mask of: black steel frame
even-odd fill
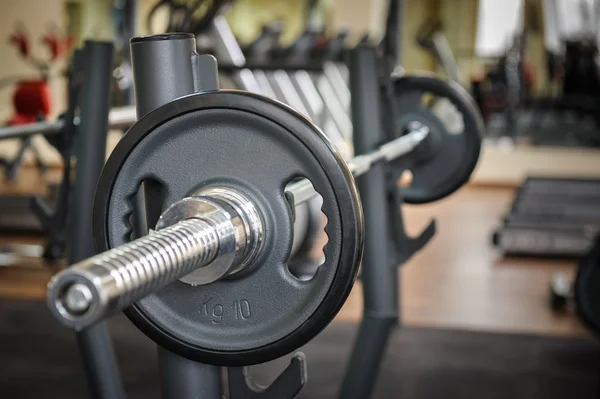
[[[75,153],[77,160],[75,168],[76,176],[71,195],[72,199],[68,237],[67,262],[73,264],[95,254],[92,226],[92,213],[95,191],[100,174],[104,165],[110,103],[110,92],[113,63],[113,44],[109,42],[87,41],[82,50],[78,50],[74,57],[75,65],[73,73],[81,72],[82,78],[79,100],[79,113],[81,121],[78,129],[75,147]],[[83,364],[87,376],[90,393],[94,399],[125,399],[125,392],[106,325],[102,323],[76,333],[78,346],[80,350]]]

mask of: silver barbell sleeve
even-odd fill
[[[193,272],[195,284],[207,284],[239,271],[257,257],[262,246],[263,236],[262,219],[251,201],[241,194],[229,189],[218,189],[212,188],[205,193],[186,198],[171,205],[162,215],[157,226],[160,230],[77,263],[55,275],[49,283],[47,298],[48,304],[55,317],[65,325],[79,331],[129,306],[149,294]]]

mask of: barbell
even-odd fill
[[[73,329],[84,329],[122,309],[138,328],[164,348],[192,360],[223,366],[245,365],[268,361],[293,351],[313,338],[334,318],[350,292],[361,260],[364,224],[359,197],[353,176],[363,175],[374,163],[385,162],[392,182],[406,168],[413,170],[434,164],[457,168],[441,172],[464,182],[472,170],[460,163],[448,164],[439,145],[446,131],[436,125],[433,131],[425,118],[408,120],[397,126],[390,140],[371,153],[361,155],[346,162],[331,143],[312,122],[285,105],[262,96],[242,91],[218,90],[181,97],[151,111],[134,124],[112,152],[99,180],[94,209],[94,240],[101,253],[61,271],[49,282],[48,305],[58,320]],[[317,194],[322,196],[328,240],[323,249],[325,260],[311,280],[299,280],[288,270],[294,238],[294,208]],[[463,136],[465,141],[476,139],[475,145],[465,145],[457,158],[470,159],[478,157],[479,132]],[[135,231],[135,218],[144,217],[153,230]],[[143,213],[137,200],[140,187],[146,188]],[[463,111],[477,116],[477,111],[459,103]]]
[[[125,308],[149,293],[180,278],[192,285],[208,284],[240,270],[255,257],[263,240],[263,228],[260,215],[252,201],[234,190],[224,189],[211,189],[200,192],[176,203],[161,215],[155,236],[139,239],[76,264],[55,276],[51,284],[53,295],[50,305],[58,311],[63,323],[78,330],[85,328]],[[112,288],[116,283],[115,276],[93,274],[98,265],[111,261],[124,252],[132,251],[143,252],[141,248],[147,247],[154,241],[167,243],[163,251],[168,251],[173,242],[167,239],[177,239],[177,233],[170,234],[170,230],[192,234],[190,239],[199,241],[192,251],[199,253],[198,258],[191,262],[179,261],[171,267],[178,269],[169,278],[146,282],[146,288],[136,287],[137,291],[117,291]],[[386,144],[368,154],[355,157],[347,165],[354,177],[360,176],[367,171],[373,163],[380,161],[391,161],[411,151],[428,135],[427,128],[417,123],[409,134]],[[286,187],[285,195],[292,208],[318,195],[309,180],[304,179]],[[223,236],[219,236],[215,225],[221,219],[238,224],[245,233],[242,240],[235,234],[237,229],[231,229]],[[210,203],[207,194],[228,202],[232,207],[243,211],[237,213]],[[238,260],[234,262],[227,259],[231,252],[222,248],[240,251]],[[96,285],[97,296],[86,285],[94,284],[95,278],[101,285]],[[228,247],[225,242],[234,239],[241,241],[236,245]],[[171,227],[168,231],[163,228],[180,223],[188,227]],[[202,217],[208,217],[214,224],[202,222]],[[82,277],[86,284],[71,282]],[[138,267],[145,261],[146,255],[142,256]],[[186,220],[195,218],[199,221],[190,223]],[[195,268],[200,270],[186,278]],[[100,272],[105,274],[112,269],[107,268]],[[199,227],[191,233],[190,226]],[[245,248],[252,248],[248,253],[244,255]],[[212,235],[218,239],[208,239]],[[131,288],[121,286],[126,290]],[[84,312],[92,309],[90,313]]]
[[[279,254],[276,260],[270,257],[267,261],[257,262],[265,247],[273,249],[274,241],[290,244],[289,228],[293,226],[293,209],[321,191],[313,189],[315,180],[303,179],[285,187],[284,195],[278,199],[286,205],[275,212],[284,223],[269,223],[270,216],[261,207],[262,200],[249,189],[243,188],[232,182],[221,185],[209,185],[169,206],[160,216],[155,232],[102,253],[68,268],[54,276],[49,286],[48,299],[50,308],[62,323],[77,330],[83,329],[131,305],[150,294],[158,291],[178,279],[192,287],[205,286],[220,281],[230,284],[227,279],[242,275],[258,263],[262,263],[261,268],[282,269],[274,276],[265,275],[271,279],[281,279],[302,292],[302,283],[287,275],[285,261],[290,252]],[[428,136],[427,127],[415,123],[411,132],[384,145],[371,153],[355,157],[346,165],[331,147],[328,151],[337,159],[333,165],[341,184],[324,188],[322,197],[333,194],[334,203],[346,197],[351,212],[338,208],[337,212],[328,206],[328,231],[344,231],[345,241],[335,243],[331,237],[322,274],[311,283],[306,283],[306,302],[313,302],[312,294],[322,295],[322,301],[330,290],[338,291],[333,305],[322,310],[321,323],[317,324],[320,331],[323,321],[332,318],[347,295],[354,279],[359,260],[362,231],[362,212],[351,175],[363,175],[374,162],[393,160],[411,151]],[[222,304],[211,304],[211,312],[206,302],[204,311],[214,324],[221,324],[228,313],[234,312],[231,318],[240,320],[250,318],[256,307],[256,300],[250,300],[247,292],[237,300],[230,301],[233,308],[225,310]],[[312,133],[326,146],[330,143],[315,129]],[[307,337],[312,338],[316,327],[312,327]],[[293,305],[294,294],[285,299]],[[274,209],[274,203],[262,203]],[[331,226],[337,220],[337,227]]]
[[[352,174],[361,175],[375,162],[391,162],[414,151],[428,136],[428,128],[418,122],[406,124],[409,132],[368,154],[355,157],[347,165],[330,143],[312,123],[282,104],[250,93],[230,91],[219,91],[181,98],[163,106],[145,116],[132,127],[111,155],[100,180],[94,218],[97,246],[106,251],[60,272],[49,283],[48,303],[55,316],[64,324],[76,329],[83,329],[116,312],[123,309],[139,328],[162,345],[175,352],[211,364],[231,365],[267,361],[289,352],[311,339],[333,318],[350,292],[361,257],[363,228],[362,211]],[[315,191],[323,197],[323,212],[327,215],[325,261],[311,281],[299,281],[290,274],[287,265],[293,240],[293,208],[313,196]],[[153,233],[129,242],[136,188],[149,179],[164,185],[166,209],[161,213]],[[265,289],[272,291],[266,300]]]

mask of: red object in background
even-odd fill
[[[46,119],[51,110],[52,101],[49,86],[47,81],[41,79],[39,80],[24,80],[19,82],[13,96],[13,103],[15,115],[6,122],[11,125],[15,125],[33,123],[42,118]]]
[[[30,53],[30,47],[29,42],[25,34],[18,31],[9,36],[9,41],[14,44],[18,48],[20,53],[22,57],[27,58]]]
[[[34,57],[30,52],[31,48],[29,38],[26,30],[22,23],[19,23],[14,33],[9,36],[9,42],[16,46],[21,56],[25,61],[34,66],[40,71],[42,78],[38,79],[25,79],[18,82],[13,97],[14,114],[6,123],[10,125],[17,125],[33,123],[41,119],[46,119],[50,112],[52,107],[52,99],[47,79],[49,70],[52,64],[59,58],[67,53],[74,43],[74,37],[69,35],[63,36],[58,33],[56,29],[52,29],[41,38],[42,43],[48,47],[50,52],[50,59],[46,61]]]
[[[50,50],[51,56],[51,60],[53,61],[57,59],[61,56],[67,53],[69,49],[70,49],[74,42],[74,38],[72,36],[60,37],[53,33],[45,34],[41,39],[43,43],[47,45]]]
[[[526,62],[522,62],[521,65],[523,76],[525,86],[530,90],[533,90],[535,83],[535,73],[533,68],[530,64]]]

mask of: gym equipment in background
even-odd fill
[[[189,32],[198,35],[204,32],[210,25],[213,19],[218,13],[226,2],[223,0],[193,0],[189,1],[175,0],[158,0],[148,14],[146,21],[148,31],[153,33],[172,32]],[[158,27],[154,26],[158,16],[161,12],[167,12],[167,27]]]
[[[417,31],[416,38],[417,43],[425,50],[431,52],[442,67],[450,80],[461,83],[462,79],[456,60],[446,37],[443,31],[443,25],[441,21],[428,19],[421,25]]]
[[[136,4],[136,0],[115,0],[112,5],[112,19],[114,32],[115,58],[115,67],[113,72],[114,86],[111,95],[111,106],[125,106],[134,104],[133,81],[130,55],[129,50],[129,40],[135,36]]]
[[[276,382],[259,394],[243,366],[272,359],[299,348],[330,322],[345,300],[356,277],[364,240],[366,246],[363,273],[367,310],[342,393],[342,397],[368,397],[389,332],[397,320],[397,264],[406,260],[432,237],[435,229],[433,222],[417,239],[405,236],[400,210],[402,191],[395,183],[405,169],[421,168],[427,161],[449,165],[436,146],[451,132],[441,129],[432,134],[431,127],[414,120],[398,126],[399,110],[394,104],[396,94],[386,59],[378,59],[373,45],[353,49],[350,60],[351,91],[358,94],[352,104],[356,156],[347,164],[333,146],[308,119],[283,104],[249,92],[218,90],[216,63],[212,57],[196,54],[194,35],[174,34],[144,37],[131,40],[138,121],[117,145],[101,176],[95,202],[93,236],[102,254],[69,262],[76,265],[56,275],[49,286],[48,303],[58,320],[85,333],[94,329],[98,321],[127,306],[126,313],[138,328],[159,344],[164,397],[181,398],[196,397],[201,391],[205,398],[221,398],[221,376],[217,365],[229,365],[230,397],[292,398],[306,379],[303,356],[297,355]],[[295,279],[287,267],[295,235],[296,205],[315,195],[322,196],[328,241],[324,248],[325,262],[310,281]],[[104,393],[108,385],[95,383],[97,397],[123,398],[109,361],[89,374],[92,381],[110,380],[111,397]],[[459,172],[448,177],[465,182],[464,174],[479,153],[479,136],[466,134],[477,143],[451,148],[466,158],[465,164],[451,163]],[[447,195],[456,188],[439,190],[437,181],[430,188],[423,180],[418,187],[427,194],[421,202]],[[363,238],[363,214],[352,174],[358,175],[368,229]],[[424,148],[426,153],[411,162],[409,155]],[[355,375],[358,363],[363,374],[367,362],[368,377]],[[85,352],[92,359],[102,359],[105,353]]]
[[[347,159],[352,155],[351,139],[352,129],[348,108],[350,95],[346,81],[347,69],[341,62],[341,43],[337,40],[343,41],[343,34],[332,43],[332,52],[321,53],[329,57],[337,57],[314,60],[312,53],[316,48],[318,33],[309,28],[296,42],[286,49],[280,49],[276,43],[279,32],[277,25],[267,26],[260,37],[251,45],[243,50],[237,41],[225,17],[220,15],[214,19],[211,31],[214,53],[220,63],[220,70],[231,77],[236,87],[277,99],[291,106],[318,124]],[[280,54],[293,55],[293,60],[283,59]]]
[[[11,196],[0,201],[0,230],[3,235],[12,235],[16,233],[36,233],[44,236],[46,244],[41,248],[37,245],[4,246],[2,252],[17,256],[24,255],[28,257],[33,253],[40,253],[45,261],[55,262],[63,257],[66,244],[67,220],[70,204],[72,181],[72,167],[63,167],[61,182],[47,197],[37,196]],[[68,108],[58,120],[50,122],[39,122],[0,128],[0,139],[18,138],[25,142],[29,140],[36,134],[42,134],[60,155],[64,165],[70,165],[73,154],[79,160],[79,148],[87,138],[87,133],[78,133],[81,129],[81,117],[76,115],[76,111],[81,101],[80,85],[77,81],[82,73],[84,60],[77,60],[74,55],[73,67],[68,79]],[[136,119],[134,107],[113,108],[109,114],[108,127],[115,129],[124,129],[130,126]],[[78,179],[86,176],[80,172]]]
[[[9,42],[17,47],[18,52],[22,59],[39,71],[40,78],[36,79],[27,78],[19,79],[13,95],[14,115],[5,122],[7,126],[22,126],[44,120],[48,117],[52,107],[52,100],[48,83],[51,70],[57,60],[68,52],[73,43],[73,38],[62,34],[57,26],[52,23],[47,34],[42,36],[41,41],[49,48],[50,56],[49,60],[43,60],[32,55],[29,34],[22,23],[18,23],[15,30],[9,38]],[[45,171],[45,166],[42,162],[36,149],[31,144],[32,137],[28,136],[20,139],[19,147],[17,153],[13,159],[0,159],[0,163],[6,168],[5,178],[10,181],[15,179],[27,149],[31,149],[35,156],[35,161],[41,172]]]
[[[599,292],[598,287],[600,283],[600,234],[594,240],[590,250],[582,257],[577,266],[577,270],[575,280],[571,281],[568,277],[563,274],[556,274],[553,278],[550,285],[550,306],[553,311],[558,312],[566,312],[571,308],[589,330],[590,329],[595,335],[600,336],[600,323]]]
[[[600,180],[546,178],[530,177],[518,188],[509,213],[504,217],[503,225],[494,233],[493,242],[505,255],[525,255],[543,257],[568,257],[579,258],[585,255],[590,249],[596,236],[600,230]]]
[[[403,199],[409,203],[426,203],[435,201],[447,196],[466,184],[478,161],[480,149],[480,138],[484,128],[472,98],[459,84],[453,81],[447,82],[433,76],[421,75],[412,76],[408,75],[396,78],[393,83],[394,102],[397,109],[395,126],[401,127],[411,123],[420,123],[431,129],[426,145],[421,146],[419,150],[409,155],[411,165],[411,182],[403,187]],[[402,130],[397,130],[397,134],[403,134]],[[435,162],[431,161],[435,153]]]
[[[591,331],[598,336],[600,336],[600,301],[598,288],[600,285],[600,236],[597,236],[592,247],[588,253],[583,257],[578,266],[576,277],[573,286],[573,295],[578,316]]]
[[[597,20],[593,2],[579,2],[567,3],[549,0],[542,8],[544,15],[546,37],[547,73],[543,92],[536,92],[534,82],[539,79],[527,61],[526,37],[529,33],[540,34],[538,6],[532,3],[525,7],[525,24],[509,49],[498,60],[497,64],[491,67],[482,81],[473,81],[473,92],[482,112],[490,137],[508,137],[536,145],[597,147],[600,143],[599,107],[597,99],[600,94],[600,75],[597,61],[598,49],[596,30]],[[574,24],[567,25],[565,20],[574,13],[580,13],[580,18],[568,20]],[[569,12],[558,12],[564,7],[570,8]]]

